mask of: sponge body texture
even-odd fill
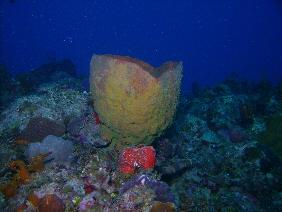
[[[150,144],[154,138],[160,135],[172,122],[178,102],[182,73],[182,63],[174,62],[167,62],[157,69],[148,64],[136,59],[124,56],[106,55],[94,55],[91,60],[90,81],[90,88],[94,102],[94,107],[100,118],[101,122],[101,132],[103,137],[118,145],[125,146],[140,144]]]

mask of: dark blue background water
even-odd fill
[[[192,81],[198,81],[205,85],[215,83],[223,79],[232,72],[237,72],[241,77],[257,80],[265,76],[274,81],[282,76],[282,3],[278,0],[141,0],[51,0],[17,0],[13,5],[7,0],[1,0],[0,63],[4,63],[14,73],[29,70],[55,57],[72,59],[80,73],[88,74],[90,57],[93,53],[100,54],[107,53],[128,55],[142,59],[154,65],[158,65],[167,60],[184,60],[185,72],[184,89],[190,88]]]

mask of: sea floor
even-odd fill
[[[119,169],[120,154],[111,147],[110,143],[102,138],[99,133],[100,123],[92,103],[89,92],[85,91],[81,79],[75,76],[69,61],[51,63],[40,67],[34,71],[13,79],[6,74],[5,85],[1,88],[0,139],[0,211],[150,211],[282,211],[282,82],[274,86],[266,80],[256,83],[230,78],[211,88],[202,89],[194,83],[191,95],[181,96],[177,113],[173,124],[160,138],[156,139],[152,145],[156,151],[156,166],[150,170],[137,169],[134,174],[122,174]]]

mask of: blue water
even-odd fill
[[[197,81],[203,85],[209,85],[217,83],[233,72],[237,73],[240,77],[255,80],[267,78],[276,82],[282,74],[282,3],[278,0],[211,0],[164,0],[160,1],[146,0],[70,0],[66,1],[56,0],[19,0],[13,1],[1,0],[0,7],[1,20],[0,25],[0,63],[5,64],[11,72],[16,73],[32,69],[55,58],[70,58],[75,64],[79,73],[87,76],[89,72],[89,61],[93,53],[100,54],[105,53],[127,55],[141,59],[156,66],[168,60],[180,60],[184,62],[185,71],[183,87],[185,91],[189,89],[193,81]]]

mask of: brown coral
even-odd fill
[[[13,170],[17,171],[17,174],[19,178],[19,180],[21,184],[25,184],[29,182],[31,178],[30,174],[27,167],[24,162],[20,160],[18,160],[10,162],[9,167]]]
[[[29,143],[27,140],[19,138],[17,138],[14,143],[16,145],[28,145]]]
[[[27,199],[36,209],[39,205],[40,201],[40,199],[36,194],[32,193],[27,197]]]
[[[35,117],[31,119],[30,120],[27,126],[24,130],[22,134],[18,139],[21,139],[26,140],[29,142],[39,142],[43,140],[46,136],[51,135],[60,136],[64,134],[66,129],[63,123],[59,123],[53,120],[47,118],[41,117]]]
[[[44,162],[45,158],[49,156],[51,153],[52,152],[48,152],[50,153],[40,154],[32,158],[31,161],[30,165],[28,167],[29,171],[32,172],[39,172],[43,170],[44,168]]]
[[[8,167],[17,172],[13,177],[10,182],[2,186],[1,186],[0,190],[5,196],[7,198],[13,197],[16,193],[18,188],[21,184],[25,184],[29,182],[31,178],[30,174],[24,162],[20,160],[15,160],[17,161],[13,161],[8,164]]]
[[[47,194],[41,199],[40,200],[38,207],[39,212],[64,212],[65,208],[65,206],[63,202],[57,195],[53,194]]]
[[[4,194],[6,198],[10,198],[14,196],[16,194],[18,187],[22,184],[27,184],[31,179],[31,173],[34,172],[38,172],[43,170],[44,168],[44,160],[50,153],[46,153],[44,154],[40,154],[32,158],[32,159],[31,163],[27,166],[24,162],[20,160],[16,160],[9,163],[8,166],[11,169],[17,172],[13,177],[10,182],[0,187],[0,191]]]
[[[169,202],[165,203],[157,201],[156,201],[152,207],[150,211],[151,212],[175,212],[176,210],[175,205],[173,203]]]
[[[4,195],[6,198],[10,198],[14,196],[15,195],[16,195],[17,190],[20,184],[20,183],[17,177],[19,176],[15,175],[12,180],[8,183],[2,186],[1,186],[0,190]]]

